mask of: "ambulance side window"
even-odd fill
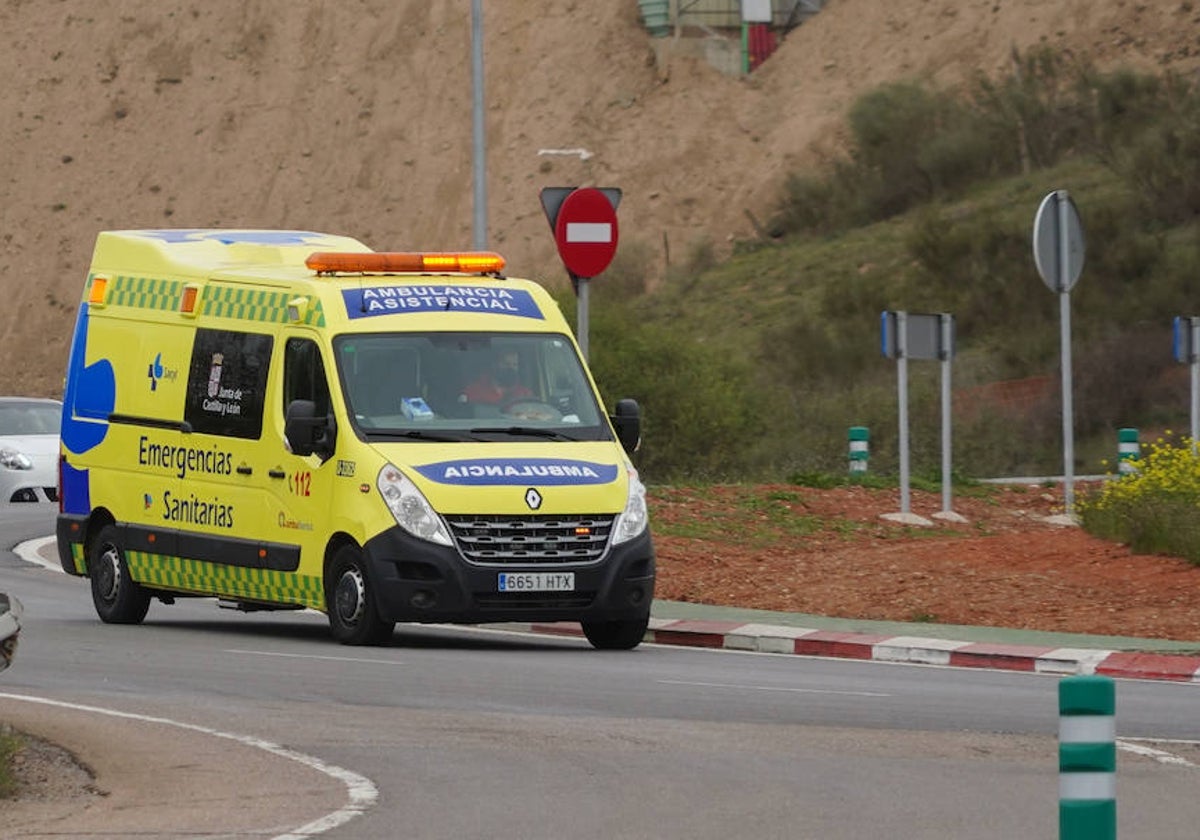
[[[548,343],[544,348],[544,362],[549,391],[548,402],[565,415],[576,415],[580,410],[581,402],[579,390],[583,384],[573,352],[565,340],[557,339]]]
[[[300,338],[289,338],[286,343],[284,365],[283,412],[294,399],[310,400],[314,403],[317,416],[326,415],[330,412],[330,396],[323,364],[318,345],[314,341]]]
[[[184,417],[195,433],[250,439],[260,438],[267,376],[274,338],[269,335],[203,328],[196,331],[189,371]]]

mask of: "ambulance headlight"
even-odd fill
[[[0,466],[8,469],[21,470],[29,470],[33,468],[33,461],[24,453],[18,450],[5,447],[7,448],[0,448]]]
[[[444,545],[451,545],[451,539],[441,519],[414,483],[395,467],[389,464],[382,468],[376,482],[381,495],[399,526],[417,538]]]
[[[618,545],[639,536],[648,527],[648,511],[645,497],[646,493],[644,485],[640,482],[637,471],[630,466],[629,471],[628,493],[627,502],[614,527],[613,544]]]

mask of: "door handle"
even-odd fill
[[[276,468],[269,470],[268,475],[272,478],[278,479],[282,479],[286,477],[285,471],[279,468]]]
[[[253,471],[249,465],[242,464],[237,467],[236,470],[239,474],[246,475],[251,475]]]

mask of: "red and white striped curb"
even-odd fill
[[[645,637],[646,642],[683,646],[961,667],[974,667],[1066,675],[1090,675],[1200,683],[1200,655],[1195,655],[953,641],[931,638],[858,633],[717,620],[652,618]],[[53,536],[17,546],[14,550],[24,558],[61,572],[53,546]],[[563,622],[534,624],[505,623],[503,627],[541,634],[583,636],[580,624]]]
[[[1200,683],[1200,655],[1193,655],[958,641],[920,637],[846,632],[715,620],[651,619],[645,642],[683,646],[960,667],[974,667],[1066,675],[1090,675]],[[528,632],[561,635],[582,636],[581,628],[575,623],[524,624]]]

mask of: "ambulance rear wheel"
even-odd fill
[[[629,650],[635,648],[643,641],[649,622],[649,615],[635,620],[587,621],[581,622],[584,634],[593,647],[600,650]]]
[[[120,532],[114,525],[103,527],[89,549],[88,568],[94,605],[101,620],[106,623],[121,624],[140,624],[147,614],[151,598],[150,593],[131,578],[120,542]]]
[[[332,634],[335,640],[345,645],[379,645],[391,637],[395,624],[379,618],[377,600],[369,581],[361,551],[353,546],[344,546],[337,551],[327,572],[326,589],[327,610]]]

